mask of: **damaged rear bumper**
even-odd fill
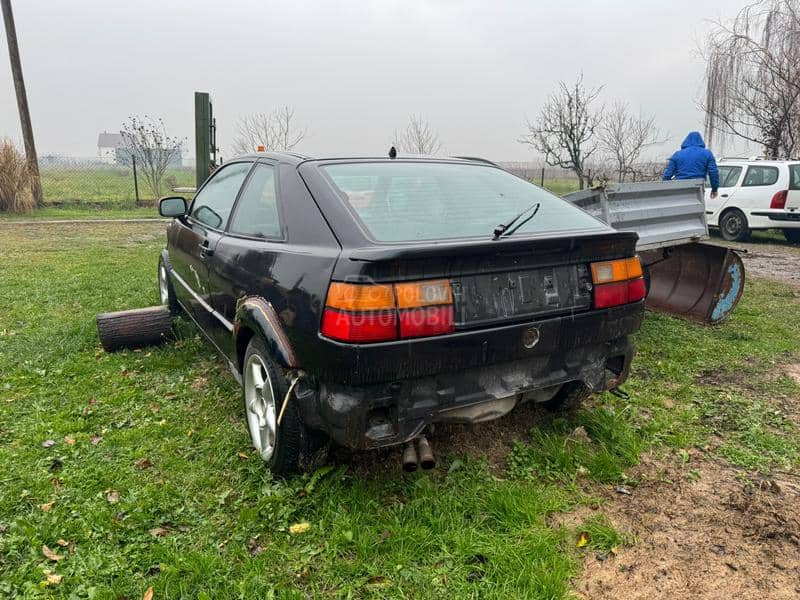
[[[562,329],[564,334],[554,343],[531,349],[525,357],[491,364],[466,365],[462,368],[425,376],[371,383],[354,384],[317,379],[315,386],[298,395],[304,420],[310,426],[327,432],[336,443],[353,448],[371,448],[402,443],[416,437],[430,424],[440,422],[478,422],[500,417],[520,402],[549,400],[565,382],[581,381],[595,392],[617,387],[627,378],[633,353],[627,334],[639,328],[643,312],[640,304],[616,309],[549,321],[568,321],[570,326]],[[522,337],[529,324],[519,326],[519,333],[506,331],[507,344],[516,344]],[[537,327],[546,331],[546,322],[538,322]]]

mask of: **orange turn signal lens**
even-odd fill
[[[629,258],[610,261],[591,263],[592,279],[594,284],[602,284],[628,280],[643,276],[641,263],[638,257],[633,257]]]
[[[332,282],[329,289],[326,302],[326,306],[340,310],[353,311],[394,310],[395,306],[394,292],[392,285],[374,284],[357,284],[338,282]]]
[[[439,305],[452,304],[453,300],[451,288],[449,280],[438,280],[424,281],[409,283],[403,283],[395,284],[395,288],[397,295],[397,305],[399,309],[410,308],[415,308]]]

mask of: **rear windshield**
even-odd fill
[[[519,236],[528,233],[561,232],[573,230],[603,230],[606,226],[586,213],[554,195],[499,169],[489,166],[395,161],[391,162],[334,164],[321,167],[361,220],[371,236],[378,241],[389,242],[474,237],[490,237],[496,226],[509,221],[526,209],[539,204],[538,213],[513,234]]]

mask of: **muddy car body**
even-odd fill
[[[476,422],[501,416],[523,401],[558,403],[579,390],[600,391],[616,387],[626,378],[633,350],[627,336],[639,328],[643,315],[644,280],[635,253],[636,234],[617,232],[564,201],[481,160],[384,158],[313,159],[287,154],[266,154],[238,158],[219,169],[199,190],[188,209],[180,198],[162,199],[161,214],[172,217],[159,267],[161,298],[173,311],[186,311],[243,383],[246,415],[254,446],[274,471],[293,471],[329,439],[351,448],[370,448],[409,442],[420,437],[431,424],[446,421]]]

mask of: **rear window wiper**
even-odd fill
[[[501,237],[510,236],[518,229],[534,217],[537,213],[540,207],[540,203],[537,202],[524,210],[517,215],[507,223],[498,225],[493,231],[493,240],[497,240]],[[527,217],[514,226],[520,218],[530,211],[532,211]]]

